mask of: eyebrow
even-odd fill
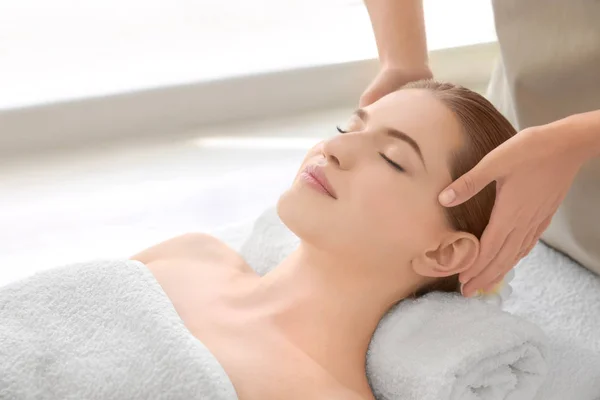
[[[386,128],[386,135],[402,140],[411,146],[415,151],[421,160],[425,167],[425,161],[420,148],[417,142],[411,137],[407,134],[403,132],[396,129],[390,128]],[[354,110],[354,114],[364,122],[366,123],[370,117],[365,110],[361,109]]]

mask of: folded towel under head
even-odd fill
[[[367,370],[371,384],[377,397],[383,399],[495,399],[512,400],[533,399],[546,374],[546,366],[542,352],[543,337],[536,327],[528,322],[482,302],[469,300],[457,295],[442,293],[432,293],[418,300],[402,302],[381,321],[371,343],[367,360]]]
[[[515,292],[505,304],[505,309],[513,314],[521,316],[533,322],[542,328],[548,338],[546,357],[549,368],[547,379],[538,393],[536,400],[600,400],[600,277],[583,267],[573,260],[540,242],[529,255],[518,264],[515,278],[512,283]]]
[[[367,357],[367,375],[377,399],[430,400],[468,400],[472,399],[499,400],[522,400],[533,399],[544,379],[547,369],[544,352],[545,337],[537,327],[526,320],[507,313],[496,307],[477,300],[466,299],[459,295],[443,293],[432,293],[420,299],[403,301],[389,312],[380,323],[371,342]],[[261,276],[278,265],[298,244],[299,240],[280,220],[274,208],[270,208],[263,213],[255,223],[253,231],[241,248],[241,254]]]

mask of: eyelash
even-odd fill
[[[400,172],[406,172],[404,168],[387,157],[383,153],[379,153],[380,156],[389,164],[395,169],[399,171]]]
[[[387,163],[400,172],[406,172],[404,168],[390,159],[382,153],[378,153]],[[344,134],[349,132],[347,131],[342,130],[339,126],[336,126],[337,131],[341,134]]]

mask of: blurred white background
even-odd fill
[[[0,109],[51,101],[69,99],[193,81],[216,79],[260,72],[375,58],[376,50],[367,13],[361,0],[229,0],[0,0]],[[425,0],[427,31],[430,50],[496,40],[490,2],[486,0]]]
[[[184,132],[166,130],[152,140],[124,138],[122,143],[104,143],[20,155],[11,153],[10,160],[0,159],[0,285],[54,265],[97,258],[126,257],[157,242],[187,231],[210,231],[226,225],[249,221],[277,200],[278,194],[286,188],[306,150],[319,139],[335,134],[335,125],[344,122],[358,98],[347,98],[343,103],[329,108],[197,127]],[[2,125],[2,120],[16,109],[33,106],[42,112],[48,104],[69,100],[74,103],[95,97],[116,95],[133,91],[289,70],[310,66],[342,66],[352,62],[376,58],[376,49],[367,14],[361,0],[255,0],[251,1],[181,0],[0,0],[0,137],[18,134]],[[490,2],[482,0],[425,0],[429,50],[456,48],[495,40]],[[52,110],[51,117],[77,127],[84,118],[68,107]],[[39,127],[44,127],[43,113],[32,113]],[[111,119],[109,112],[107,127],[116,127],[124,121]],[[455,68],[468,71],[471,65],[459,63]],[[312,80],[295,84],[314,85]]]

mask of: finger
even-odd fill
[[[503,280],[504,276],[505,275],[502,275],[494,280],[490,285],[491,288],[495,287],[498,284]],[[461,285],[460,290],[463,295],[463,296],[468,297],[465,291],[465,285]]]
[[[475,167],[468,172],[464,174],[448,186],[439,194],[438,199],[443,206],[450,207],[461,204],[468,200],[478,193],[490,183],[497,178],[494,173],[492,163],[483,158]]]
[[[499,276],[485,288],[484,289],[485,291],[489,291],[493,289],[504,279],[505,275],[505,273],[504,273]]]
[[[487,265],[483,271],[467,283],[464,288],[467,295],[473,293],[477,290],[486,288],[495,280],[504,274],[504,271],[508,270],[514,266],[513,260],[514,260],[522,242],[524,235],[520,234],[516,231],[513,231],[506,240],[501,249],[491,262]]]
[[[531,243],[528,246],[520,255],[517,260],[514,261],[517,263],[519,262],[524,258],[530,253],[537,243],[537,240],[536,240]]]
[[[476,262],[472,267],[460,274],[459,281],[463,283],[467,283],[482,273],[485,268],[489,265],[501,250],[510,233],[504,234],[500,233],[496,234],[491,230],[486,238],[482,237],[481,246],[481,251]]]
[[[538,242],[538,238],[537,236],[533,238],[533,239],[522,251],[519,255],[519,256],[515,261],[518,263],[530,253]]]
[[[512,262],[507,262],[504,264],[504,268],[502,269],[500,273],[492,282],[485,286],[483,288],[484,291],[490,291],[494,289],[496,285],[498,285],[505,278],[509,271],[516,267],[518,262],[514,260],[510,261]]]
[[[537,233],[539,229],[539,225],[536,225],[534,228],[530,229],[523,242],[521,248],[521,250],[518,255],[516,261],[518,262],[522,258],[526,256],[534,245],[537,240]]]
[[[379,76],[367,89],[363,94],[359,100],[359,107],[362,108],[368,106],[377,101],[386,95],[392,92],[402,85],[393,85],[392,82],[387,81]]]
[[[473,284],[476,288],[472,291],[482,290],[486,292],[493,290],[496,285],[501,281],[502,281],[507,273],[516,266],[516,261],[512,260],[501,261],[503,262],[498,261],[493,269],[495,272],[486,277],[483,277],[484,281],[481,283],[477,283],[474,278],[474,284]],[[466,289],[469,290],[469,288]]]
[[[523,258],[528,255],[535,246],[543,233],[547,228],[550,224],[552,220],[552,215],[541,222],[538,226],[534,231],[533,235],[529,239],[529,243],[522,253],[520,255],[519,260]]]
[[[484,268],[489,264],[502,248],[508,237],[512,232],[515,224],[509,221],[507,213],[496,207],[493,208],[489,223],[481,237],[480,244],[481,248],[480,253],[475,264],[467,270],[461,273],[459,277],[460,282],[465,283],[481,273]]]
[[[548,227],[551,223],[553,216],[552,214],[551,216],[547,217],[539,226],[538,230],[536,232],[536,241],[541,237],[544,232]]]
[[[366,92],[360,97],[359,102],[359,107],[362,108],[367,106],[373,103],[383,96],[380,95],[380,94],[375,91],[371,90],[369,90]]]

